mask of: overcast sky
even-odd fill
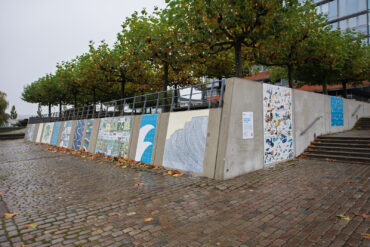
[[[24,85],[31,83],[47,73],[55,72],[55,67],[58,62],[69,60],[87,51],[90,39],[97,43],[104,39],[110,44],[114,43],[117,34],[121,29],[121,25],[125,18],[131,15],[135,10],[139,11],[144,8],[151,12],[156,5],[162,9],[165,5],[165,0],[0,0],[0,91],[6,92],[9,105],[8,113],[11,105],[15,105],[18,113],[35,115],[37,110],[37,104],[31,104],[21,101],[21,95]],[[45,108],[42,113],[47,113]]]

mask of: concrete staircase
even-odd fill
[[[322,159],[330,161],[338,161],[359,162],[367,164],[370,164],[370,132],[365,131],[363,136],[346,136],[335,135],[329,136],[320,136],[315,139],[305,151],[303,154],[303,156],[310,158]],[[357,130],[370,130],[370,118],[362,118],[356,123],[355,128]]]
[[[356,126],[355,124],[354,129],[359,130],[370,130],[370,118],[361,118],[356,122]]]

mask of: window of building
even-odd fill
[[[361,11],[366,10],[366,0],[358,0],[358,11]]]
[[[348,28],[347,21],[348,20],[343,20],[339,22],[339,24],[340,30],[344,31],[345,30]]]
[[[346,0],[339,0],[339,14],[340,18],[341,16],[345,16],[346,14]]]
[[[335,1],[329,2],[329,8],[328,15],[329,19],[332,19],[337,17],[337,0],[333,0]]]
[[[347,9],[346,13],[347,15],[352,14],[356,12],[357,12],[357,0],[347,0],[347,6],[346,4]]]

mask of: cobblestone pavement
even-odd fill
[[[346,163],[335,163],[303,159],[291,161],[269,170],[258,171],[227,181],[218,181],[191,176],[173,177],[154,170],[139,171],[129,167],[125,169],[114,167],[112,163],[86,159],[68,154],[53,153],[44,151],[45,146],[26,143],[21,140],[0,142],[0,192],[9,212],[20,213],[11,219],[0,219],[0,246],[204,246],[370,246],[370,239],[365,239],[361,233],[369,233],[370,220],[353,214],[354,212],[368,215],[370,208],[370,166]],[[351,220],[340,219],[337,214],[349,216]],[[35,224],[35,228],[24,226],[28,224]]]

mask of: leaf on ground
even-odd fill
[[[348,179],[344,179],[343,182],[346,183],[352,183],[352,181]]]
[[[261,191],[265,194],[270,192],[269,191],[265,190]]]
[[[370,234],[368,233],[361,233],[361,236],[365,239],[370,239]]]
[[[364,188],[360,190],[363,192],[367,192],[368,190],[369,189],[364,189]]]
[[[23,226],[25,227],[23,228],[31,229],[32,228],[36,228],[37,226],[37,224],[28,224]]]
[[[120,167],[121,165],[120,161],[119,163],[118,161],[115,165],[115,167]]]
[[[338,192],[344,193],[346,191],[342,190],[338,190]]]
[[[136,212],[130,212],[125,215],[130,216],[137,214],[136,213]]]
[[[137,187],[145,184],[143,183],[138,183],[134,185]]]
[[[3,195],[3,192],[0,192],[0,196]]]
[[[151,218],[147,218],[143,220],[145,221],[143,222],[149,222],[155,219]]]
[[[120,167],[123,169],[127,168],[126,164],[125,166]]]
[[[343,219],[349,221],[350,219],[351,218],[342,214],[338,214],[337,217],[340,217],[338,218]]]
[[[120,216],[120,213],[118,212],[112,212],[107,215],[112,216],[116,216],[114,215]]]
[[[370,215],[364,214],[362,214],[358,212],[354,212],[353,214],[357,216],[359,216],[365,219],[369,219],[370,217]]]
[[[220,246],[220,242],[217,242],[216,245],[219,246]]]
[[[168,174],[171,175],[173,174],[173,171],[169,170],[171,171],[168,171]]]
[[[139,178],[137,177],[132,178],[135,180],[136,180]]]
[[[178,174],[174,174],[173,177],[179,177],[185,175],[180,173]]]
[[[19,214],[20,213],[14,212],[12,213],[5,213],[3,217],[6,219],[11,218]]]

